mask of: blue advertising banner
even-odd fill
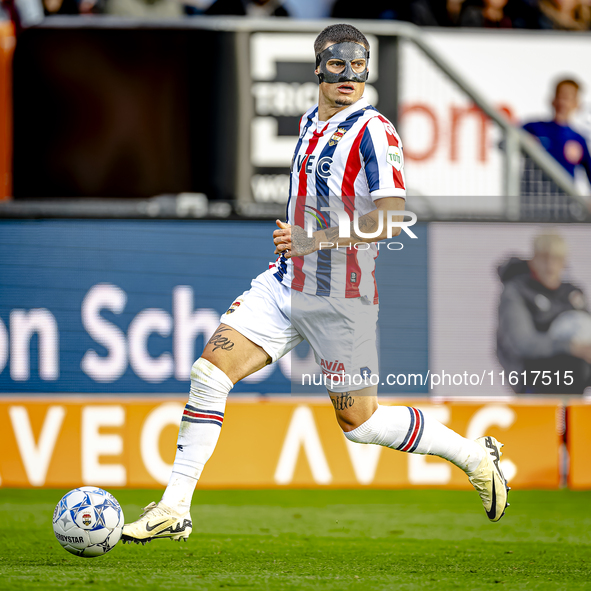
[[[191,366],[230,305],[274,259],[272,237],[274,222],[226,221],[1,220],[0,225],[0,392],[54,393],[187,393]],[[380,289],[380,345],[381,365],[386,372],[427,372],[427,227],[419,224],[413,228],[419,239],[411,241],[406,235],[397,239],[405,247],[396,251],[385,250],[378,259],[376,275]],[[291,393],[291,364],[297,360],[299,369],[319,371],[304,343],[290,356],[237,384],[234,392]],[[385,386],[382,392],[427,392],[426,386]]]

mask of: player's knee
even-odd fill
[[[201,405],[208,403],[225,402],[229,392],[233,388],[233,383],[224,372],[209,361],[201,357],[193,364],[191,372],[191,386],[189,399]]]
[[[375,434],[371,418],[367,420],[356,420],[350,419],[346,424],[339,422],[344,434],[347,439],[356,443],[374,443]]]
[[[360,420],[356,417],[351,417],[347,416],[337,415],[337,421],[340,427],[345,434],[346,435],[359,427],[364,421],[364,419]]]
[[[343,429],[345,437],[349,440],[356,443],[383,445],[383,424],[386,417],[382,416],[387,412],[383,406],[378,406],[377,410],[366,420],[351,430],[347,430]]]
[[[371,443],[365,439],[367,438],[365,433],[360,433],[357,427],[348,431],[343,428],[343,432],[346,438],[350,441],[357,443]]]

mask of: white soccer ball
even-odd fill
[[[65,550],[73,554],[84,557],[93,557],[102,555],[110,551],[120,539],[124,521],[123,511],[115,497],[108,492],[97,487],[85,486],[71,491],[64,495],[55,508],[53,515],[53,528],[56,538]]]
[[[550,336],[556,339],[565,340],[576,340],[585,343],[591,344],[591,316],[588,312],[580,310],[571,310],[562,313],[553,321],[549,329]]]

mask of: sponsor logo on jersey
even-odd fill
[[[365,367],[360,368],[360,374],[363,378],[367,379],[368,378],[372,375],[371,369],[369,367],[365,366]]]
[[[333,161],[332,157],[325,156],[318,161],[317,168],[317,174],[323,178],[327,178],[331,176],[330,168]]]
[[[312,169],[313,163],[317,156],[309,154],[303,155],[298,155],[297,160],[297,168],[298,174],[301,170],[304,166],[306,174],[312,174]]]
[[[331,147],[335,145],[341,140],[345,133],[346,133],[347,129],[343,128],[338,128],[336,132],[332,135],[328,143]]]
[[[351,272],[350,277],[350,282],[352,283],[356,283],[357,281],[357,273],[355,272]]]
[[[398,171],[400,171],[402,167],[403,163],[403,159],[402,152],[399,147],[395,146],[389,146],[387,152],[387,162],[392,166]]]

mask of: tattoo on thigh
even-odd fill
[[[210,339],[208,343],[212,345],[214,351],[221,349],[225,351],[232,350],[235,343],[221,333],[232,330],[229,328],[219,328]]]
[[[351,394],[347,392],[341,394],[338,396],[330,397],[335,410],[345,410],[352,407],[354,404],[354,398],[350,395]]]

